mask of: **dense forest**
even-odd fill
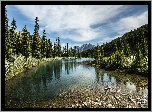
[[[22,31],[16,32],[17,24],[16,26],[16,21],[13,17],[13,19],[10,26],[8,24],[9,19],[8,19],[7,15],[7,11],[5,7],[5,76],[11,72],[13,73],[21,70],[15,70],[18,69],[25,68],[30,65],[29,64],[29,63],[33,65],[30,66],[37,66],[33,64],[36,63],[38,63],[46,59],[58,57],[74,57],[76,58],[78,54],[78,52],[76,55],[76,46],[72,48],[73,47],[69,48],[68,46],[68,42],[67,45],[65,47],[61,48],[61,43],[59,38],[60,37],[56,38],[56,42],[52,43],[50,39],[47,39],[45,30],[43,30],[43,34],[44,35],[40,36],[39,31],[38,17],[36,17],[35,22],[34,30],[33,31],[33,35],[29,33],[27,27],[26,29],[26,24],[23,28]],[[10,69],[12,64],[13,62],[12,69],[12,70]]]
[[[28,32],[28,30],[25,25],[22,30],[22,31],[17,32],[15,31],[17,27],[14,17],[9,27],[8,22],[9,20],[7,16],[7,11],[5,7],[5,63],[9,63],[13,62],[13,66],[15,60],[14,56],[19,57],[24,57],[25,62],[27,62],[31,59],[37,59],[41,60],[44,58],[66,57],[76,57],[80,58],[83,57],[90,57],[95,59],[95,61],[92,61],[91,64],[98,66],[98,67],[113,70],[119,69],[128,73],[134,73],[146,75],[148,74],[148,42],[147,44],[148,38],[148,24],[141,26],[141,27],[127,33],[122,36],[115,39],[108,43],[106,41],[106,43],[102,45],[98,45],[92,49],[87,50],[82,52],[76,52],[76,46],[69,48],[68,46],[68,42],[65,47],[61,48],[61,43],[59,38],[60,37],[56,38],[56,42],[53,43],[50,39],[47,39],[45,29],[43,30],[43,34],[44,35],[40,36],[39,31],[38,17],[36,17],[33,35]],[[6,66],[5,68],[5,74],[6,76],[8,71],[9,73],[9,71]],[[23,65],[24,67],[28,64],[26,63]],[[16,67],[17,70],[20,67]]]
[[[51,42],[51,40],[46,38],[46,33],[44,29],[43,32],[43,36],[41,37],[38,31],[39,30],[38,17],[36,17],[35,21],[34,32],[32,36],[28,31],[25,24],[24,29],[23,27],[22,31],[18,32],[15,31],[16,29],[17,28],[15,19],[13,18],[12,22],[10,26],[8,26],[8,22],[7,13],[6,15],[7,10],[5,8],[5,58],[8,59],[12,56],[22,54],[26,59],[30,56],[31,56],[38,59],[45,58],[43,57],[49,58],[58,56],[59,57],[63,56],[61,57],[75,56],[76,51],[75,50],[74,48],[68,48],[68,44],[67,42],[67,46],[63,47],[63,50],[61,50],[61,45],[59,37],[56,40],[56,42]]]
[[[110,42],[99,46],[98,44],[95,48],[84,51],[81,54],[82,57],[91,57],[95,59],[95,61],[91,63],[96,65],[97,66],[101,66],[99,67],[104,68],[110,70],[114,70],[118,69],[126,72],[127,73],[133,73],[145,75],[147,76],[148,74],[148,33],[148,24],[146,24],[142,26],[136,29],[135,28],[133,32],[132,29],[130,32],[126,33],[121,37],[119,37],[115,39]]]

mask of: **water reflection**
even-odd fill
[[[74,68],[76,71],[76,65],[77,67],[76,62],[78,61],[73,59],[71,60],[62,60],[62,67],[64,68],[65,74],[67,74],[68,75],[71,70],[73,72]]]
[[[53,67],[55,79],[60,80],[60,75],[62,71],[62,61],[57,61],[53,63],[55,65]]]
[[[117,81],[116,81],[115,77],[114,77],[110,74],[108,74],[105,72],[97,68],[95,68],[96,80],[97,83],[103,85],[103,86],[110,85],[115,85]]]
[[[131,78],[126,76],[127,78],[123,78],[123,79],[127,79],[126,81],[121,78],[115,76],[117,75],[110,72],[109,72],[96,68],[84,64],[83,61],[89,60],[84,58],[85,59],[67,60],[63,60],[50,62],[35,68],[27,72],[21,74],[17,77],[15,77],[8,81],[6,81],[5,98],[6,102],[5,103],[8,108],[11,105],[13,108],[14,104],[16,104],[20,105],[25,102],[33,102],[41,100],[46,100],[50,98],[52,98],[61,93],[67,89],[71,87],[77,86],[86,85],[86,86],[91,85],[96,87],[96,85],[106,86],[106,85],[110,84],[114,86],[121,86],[121,89],[125,89],[131,92],[138,92],[142,94],[149,94],[143,89],[139,88],[135,82],[130,81],[128,82],[128,78],[131,81]],[[143,80],[143,78],[138,77],[138,81]],[[8,106],[7,102],[11,100],[12,102]]]

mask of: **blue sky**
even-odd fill
[[[21,31],[26,24],[28,30],[32,35],[34,31],[35,19],[37,16],[39,20],[39,34],[42,35],[45,28],[46,32],[46,37],[51,39],[53,43],[57,37],[60,37],[62,48],[67,43],[69,43],[69,47],[77,46],[81,46],[83,44],[90,43],[97,46],[97,42],[100,46],[104,43],[109,42],[114,39],[121,36],[125,33],[135,29],[143,25],[148,23],[148,5],[7,5],[6,7],[9,20],[9,25],[11,24],[13,17],[17,22],[17,31]]]

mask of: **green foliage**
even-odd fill
[[[34,33],[33,37],[32,48],[32,57],[34,57],[38,59],[42,58],[41,57],[40,51],[41,49],[41,39],[38,32],[39,29],[38,20],[39,22],[38,17],[36,17],[35,22],[35,27],[33,35]]]
[[[11,48],[11,44],[10,35],[9,29],[8,22],[9,19],[7,17],[7,11],[5,7],[5,58],[9,58],[10,54],[11,56],[11,50],[10,52]]]
[[[15,19],[13,18],[11,25],[10,32],[10,39],[7,39],[11,41],[9,41],[10,43],[9,50],[8,51],[10,55],[11,56],[15,54],[16,50],[16,39],[17,33],[15,32],[16,28],[17,28]]]
[[[22,47],[22,51],[23,57],[24,55],[26,59],[27,61],[27,59],[30,55],[31,48],[30,47],[30,37],[28,36],[30,36],[26,28],[26,24],[22,30],[23,34],[22,32],[22,38],[21,40],[19,37],[18,42],[18,47]],[[22,42],[20,41],[22,40]],[[22,43],[22,46],[21,45]]]
[[[34,31],[33,35],[30,35],[25,25],[21,32],[17,32],[15,31],[17,27],[15,19],[12,20],[10,27],[9,27],[8,23],[9,19],[7,17],[7,11],[5,7],[5,57],[8,61],[10,57],[16,55],[20,55],[20,54],[24,56],[27,61],[29,57],[40,59],[43,58],[59,57],[63,56],[64,57],[90,57],[95,59],[94,64],[98,65],[105,68],[113,70],[118,69],[125,70],[126,72],[139,74],[146,75],[148,74],[148,42],[147,44],[148,38],[148,24],[146,24],[125,34],[121,37],[119,37],[115,39],[108,43],[104,44],[100,46],[98,45],[95,47],[82,52],[78,51],[76,54],[76,46],[73,48],[68,49],[68,43],[61,51],[61,45],[59,37],[56,40],[56,42],[52,43],[51,40],[46,38],[46,33],[44,29],[42,38],[39,34],[38,29],[39,31],[38,17],[36,17],[35,22]]]
[[[100,65],[101,68],[104,68],[110,70],[116,70],[118,69],[124,71],[128,73],[133,73],[145,75],[148,75],[148,46],[147,42],[148,36],[148,24],[142,26],[136,30],[136,28],[133,32],[132,30],[121,37],[119,37],[115,39],[108,43],[104,44],[100,46],[98,45],[92,49],[87,50],[81,53],[83,57],[87,57],[87,56],[91,57],[95,59],[96,60],[92,62],[93,64],[91,65]],[[91,55],[92,54],[94,55]]]
[[[59,37],[56,39],[56,43],[54,43],[54,57],[57,56],[57,57],[61,57],[62,53],[60,40]]]
[[[41,42],[41,50],[42,58],[46,57],[47,47],[47,43],[45,33],[46,35],[45,30],[43,30],[43,34]]]
[[[48,39],[47,44],[46,54],[46,58],[48,58],[52,57],[52,54],[54,58],[55,56],[55,54],[53,55],[52,42],[51,43],[50,39]]]

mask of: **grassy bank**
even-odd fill
[[[50,58],[46,58],[38,59],[30,57],[26,60],[24,56],[20,55],[14,55],[16,56],[12,56],[12,60],[14,60],[14,62],[11,62],[9,59],[9,61],[5,59],[5,80],[11,79],[12,77],[16,75],[32,68],[33,67],[39,66],[40,65],[46,62],[54,61],[54,60],[69,59],[75,59],[75,57],[67,57],[69,58],[65,57],[60,57]]]

